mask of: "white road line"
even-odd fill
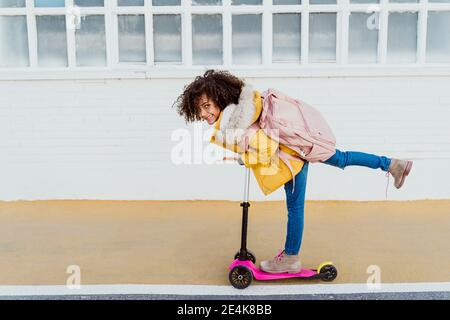
[[[379,288],[372,288],[365,284],[331,284],[309,285],[255,285],[243,290],[239,290],[229,286],[201,285],[93,285],[83,285],[78,289],[70,289],[64,285],[48,286],[0,286],[0,296],[37,296],[90,295],[189,295],[242,295],[246,296],[251,295],[263,296],[268,295],[331,294],[377,293],[402,292],[450,292],[450,282],[437,282],[433,283],[399,283],[381,284]]]

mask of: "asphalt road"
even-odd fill
[[[43,296],[0,296],[0,300],[450,300],[450,292],[403,292],[399,293],[393,292],[388,293],[368,293],[346,294],[321,294],[299,295],[293,295],[245,296],[229,295],[225,296],[221,295],[217,296],[205,295],[194,296],[178,295],[99,295]]]

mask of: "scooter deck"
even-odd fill
[[[257,280],[274,280],[278,279],[297,278],[317,278],[320,276],[316,270],[304,268],[298,273],[268,273],[263,271],[255,266],[253,262],[249,260],[243,261],[236,259],[229,267],[230,270],[236,266],[240,265],[246,267],[252,271],[253,277]]]

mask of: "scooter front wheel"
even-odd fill
[[[255,256],[251,251],[247,250],[247,260],[249,260],[253,263],[255,264],[256,262],[256,258]],[[238,259],[240,255],[240,254],[239,250],[235,255],[234,259]]]
[[[251,283],[253,279],[253,275],[250,269],[244,266],[239,265],[232,268],[229,274],[229,280],[231,284],[234,288],[240,289],[244,289],[248,287]]]
[[[320,277],[323,281],[330,282],[337,278],[338,273],[337,269],[334,265],[328,264],[320,268],[319,273]]]

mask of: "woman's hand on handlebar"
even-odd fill
[[[237,161],[239,160],[239,157],[234,156],[232,157],[223,157],[223,160],[226,161],[228,160]]]
[[[240,165],[244,165],[244,163],[242,159],[241,160],[240,156],[235,156],[231,157],[223,157],[223,161],[231,160],[233,161],[237,161]]]

